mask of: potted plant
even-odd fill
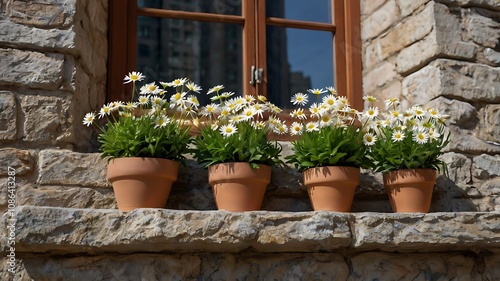
[[[229,211],[249,211],[261,209],[263,198],[271,177],[271,166],[284,164],[279,157],[283,147],[276,141],[270,141],[267,137],[270,132],[285,133],[288,127],[275,116],[281,110],[261,96],[256,98],[252,96],[234,97],[232,92],[220,92],[225,88],[220,85],[209,90],[207,94],[212,95],[211,99],[212,103],[200,109],[200,120],[197,124],[200,134],[195,139],[192,151],[194,158],[208,168],[208,179],[212,188],[217,208]]]
[[[443,149],[449,142],[449,135],[446,131],[445,121],[448,116],[440,114],[438,110],[433,108],[425,109],[418,105],[411,106],[408,110],[402,111],[399,99],[392,98],[385,101],[387,111],[382,112],[376,107],[370,106],[363,113],[363,122],[365,130],[364,140],[369,149],[368,156],[373,163],[374,171],[383,173],[384,184],[389,196],[393,212],[417,212],[428,213],[430,208],[433,188],[436,181],[436,171],[446,172],[446,163],[439,158],[443,153]],[[369,96],[364,98],[373,105],[376,100],[374,97]]]
[[[303,180],[306,187],[314,210],[322,210],[344,212],[350,211],[356,187],[359,185],[360,167],[367,167],[367,161],[362,131],[355,124],[358,113],[355,109],[351,108],[348,101],[345,97],[339,97],[333,87],[328,87],[328,94],[319,101],[319,95],[327,91],[322,89],[312,89],[308,91],[315,96],[316,101],[309,108],[309,116],[302,107],[308,103],[309,99],[307,95],[297,92],[292,98],[291,102],[299,107],[290,113],[292,117],[298,119],[290,126],[290,135],[300,137],[292,142],[293,154],[286,157],[287,162],[293,164],[298,170],[303,172]]]
[[[125,83],[132,83],[132,101],[126,103],[119,101],[106,104],[100,109],[99,113],[87,113],[83,121],[85,126],[95,125],[100,133],[98,137],[100,144],[101,157],[108,159],[108,165],[107,178],[112,183],[119,210],[128,211],[137,208],[163,208],[168,198],[172,184],[177,179],[178,169],[178,162],[183,163],[191,140],[189,133],[189,127],[185,126],[183,120],[194,112],[194,108],[198,106],[197,99],[187,95],[183,90],[186,86],[190,91],[200,91],[199,87],[185,79],[177,79],[168,83],[161,82],[161,87],[154,82],[143,85],[139,91],[136,86],[136,81],[141,81],[145,78],[140,72],[132,72],[124,78]],[[175,88],[172,95],[167,94],[167,88]],[[100,118],[104,119],[104,124],[98,123]]]

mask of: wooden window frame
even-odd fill
[[[266,36],[265,30],[267,26],[274,26],[326,31],[334,33],[333,40],[334,52],[335,86],[340,95],[346,95],[354,109],[363,110],[362,89],[362,76],[360,30],[360,3],[356,0],[331,0],[332,5],[332,23],[311,22],[261,16],[257,18],[255,12],[260,15],[265,15],[265,0],[243,1],[241,16],[233,15],[215,14],[137,7],[137,0],[110,0],[109,9],[109,41],[108,64],[108,100],[125,100],[128,87],[122,83],[123,78],[128,72],[136,70],[137,22],[137,16],[149,16],[210,22],[241,24],[243,28],[243,45],[247,46],[243,51],[243,69],[244,93],[252,95],[266,95],[267,87],[267,77],[264,72],[263,80],[260,84],[250,85],[251,74],[250,66],[254,65],[258,68],[266,69],[266,52],[265,48]]]

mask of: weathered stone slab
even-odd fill
[[[16,223],[16,252],[21,253],[41,253],[64,254],[85,253],[89,254],[151,252],[239,252],[245,250],[253,252],[332,252],[340,250],[365,251],[376,250],[406,252],[427,252],[472,250],[473,251],[500,249],[500,213],[452,213],[406,214],[362,213],[347,214],[331,212],[310,212],[292,213],[263,211],[236,213],[221,211],[184,211],[160,209],[140,209],[124,213],[115,210],[93,209],[71,209],[23,206],[17,208]]]
[[[182,211],[158,209],[139,209],[124,214],[116,210],[68,209],[29,207],[20,207],[17,211],[17,218],[16,252],[24,252],[81,253],[85,252],[94,254],[107,252],[120,253],[177,251],[184,252],[239,252],[246,249],[262,252],[307,252],[330,251],[349,246],[351,239],[347,215],[339,213],[320,212],[294,213],[272,212],[257,212],[235,213],[220,211]]]
[[[15,140],[17,137],[17,103],[14,94],[10,92],[6,91],[0,91],[0,140]]]
[[[453,5],[466,6],[464,7],[476,6],[483,7],[491,9],[500,11],[500,2],[497,1],[499,0],[437,0],[435,1]]]
[[[458,153],[451,152],[449,153],[445,153],[441,158],[447,165],[449,175],[449,179],[451,179],[454,183],[461,184],[467,184],[471,182],[471,174],[472,160],[466,156]]]
[[[29,87],[50,90],[54,90],[58,89],[63,77],[64,56],[61,54],[46,54],[35,52],[15,50],[16,49],[0,49],[0,65],[3,65],[0,69],[0,85],[12,85]]]
[[[58,93],[62,96],[24,95],[20,97],[20,103],[24,121],[23,128],[23,134],[22,139],[29,142],[35,142],[39,144],[56,144],[64,142],[70,142],[72,138],[72,127],[70,115],[71,109],[71,95],[66,93]]]
[[[487,179],[493,177],[500,177],[500,154],[496,155],[491,155],[483,154],[473,158],[473,173],[476,178]]]
[[[419,214],[393,214],[375,215],[371,213],[363,213],[354,215],[355,219],[353,227],[353,248],[365,251],[376,249],[386,251],[411,252],[431,252],[465,250],[479,251],[481,249],[500,249],[500,213],[441,213]]]
[[[364,21],[364,23],[361,27],[361,36],[362,40],[367,40],[376,36],[393,24],[399,20],[400,16],[398,8],[395,0],[388,0],[386,3],[374,12],[368,17]]]
[[[441,96],[424,105],[429,108],[435,108],[439,110],[441,114],[449,115],[449,119],[447,121],[448,124],[452,124],[457,126],[461,128],[469,129],[473,129],[479,123],[478,113],[474,106],[467,102],[460,101],[455,99],[449,99]]]
[[[499,45],[500,35],[500,22],[490,18],[494,16],[491,11],[489,17],[485,16],[480,13],[481,12],[474,9],[463,9],[463,18],[465,33],[465,38],[469,39],[476,43],[485,47],[491,48],[495,48]],[[496,13],[496,18],[500,18],[500,13]]]
[[[73,17],[75,13],[75,4],[76,0],[61,0],[55,1],[33,0],[11,0],[10,19],[11,21],[27,25],[38,26],[48,28],[57,28],[66,27],[73,22]]]
[[[84,186],[105,187],[110,186],[106,178],[107,168],[107,164],[106,160],[100,158],[100,153],[80,153],[64,150],[49,149],[39,152],[39,173],[37,183],[44,185],[73,185]]]
[[[443,59],[439,59],[432,62],[427,66],[403,79],[403,95],[408,98],[410,103],[424,104],[441,95],[448,97],[457,97],[467,101],[480,101],[490,103],[496,103],[500,102],[500,69],[484,65],[466,62]],[[421,93],[427,93],[423,96]]]
[[[159,281],[182,280],[190,281],[205,280],[209,281],[230,280],[348,280],[349,272],[349,267],[341,254],[303,254],[291,253],[269,254],[242,253],[228,254],[223,253],[219,254],[214,253],[178,254],[174,253],[162,254],[137,254],[122,256],[117,255],[111,256],[56,258],[23,255],[23,258],[19,258],[20,264],[12,278],[16,281],[41,280],[130,280]],[[5,259],[0,259],[0,273],[7,271]]]
[[[24,150],[13,148],[4,148],[0,150],[0,163],[2,163],[2,167],[0,171],[0,176],[6,176],[8,173],[8,167],[12,168],[15,172],[15,175],[18,176],[24,175],[32,171],[35,163],[34,157],[34,153],[32,151]]]
[[[23,48],[34,48],[34,47],[50,49],[56,49],[60,51],[69,50],[73,49],[75,46],[74,42],[75,40],[75,32],[70,29],[45,29],[27,26],[26,25],[18,24],[8,21],[4,21],[0,20],[0,43]]]

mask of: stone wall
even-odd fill
[[[363,63],[363,90],[365,95],[373,95],[382,100],[392,97],[400,97],[404,104],[419,104],[437,108],[442,112],[451,116],[449,128],[451,133],[451,142],[444,157],[450,170],[449,178],[441,177],[438,183],[442,189],[440,195],[445,197],[448,203],[442,211],[500,211],[500,2],[493,0],[486,1],[476,0],[441,0],[437,1],[423,0],[414,1],[396,0],[362,0],[361,11],[362,24],[361,28]]]
[[[15,169],[18,187],[20,204],[45,204],[37,198],[45,193],[57,194],[61,187],[40,187],[37,183],[40,167],[45,155],[52,149],[67,149],[81,151],[90,151],[96,141],[92,131],[83,129],[81,121],[85,113],[102,105],[106,95],[107,55],[107,0],[60,0],[54,1],[34,0],[2,0],[0,4],[0,162],[2,166],[0,173],[1,192],[0,209],[5,209],[7,165]],[[24,194],[33,197],[33,200],[27,199]],[[80,169],[76,166],[69,169]]]
[[[291,168],[275,169],[262,207],[266,212],[231,215],[224,212],[205,212],[216,209],[211,189],[207,182],[207,172],[192,160],[180,169],[179,179],[174,185],[166,208],[195,211],[141,210],[121,215],[117,210],[112,190],[105,178],[106,164],[94,150],[96,138],[95,133],[81,125],[84,113],[99,108],[106,100],[108,0],[0,0],[0,161],[4,166],[0,171],[0,214],[7,210],[7,165],[15,169],[18,221],[16,242],[19,247],[16,275],[7,274],[5,228],[8,216],[3,215],[2,226],[0,280],[103,279],[125,279],[164,280],[169,278],[210,280],[243,278],[314,279],[356,280],[361,279],[395,279],[438,280],[445,279],[482,280],[500,276],[497,265],[499,261],[500,161],[500,5],[497,0],[415,0],[361,0],[362,16],[361,28],[364,77],[364,93],[384,98],[399,95],[408,101],[436,106],[451,116],[452,141],[445,156],[450,170],[450,177],[439,176],[429,215],[405,216],[387,214],[391,209],[379,174],[364,172],[353,203],[353,215],[319,214],[313,212],[299,173]],[[187,223],[196,221],[205,228],[192,230]],[[177,249],[165,247],[173,243],[182,249],[181,253],[174,253]],[[285,153],[290,153],[290,144],[284,143]],[[463,211],[485,212],[468,214]]]

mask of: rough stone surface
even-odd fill
[[[364,20],[364,23],[361,27],[361,36],[362,40],[366,40],[374,37],[379,34],[397,21],[400,17],[398,8],[395,0],[388,0],[385,4]]]
[[[395,65],[389,62],[383,62],[376,68],[367,73],[364,77],[363,90],[366,94],[374,91],[379,87],[383,86],[395,79],[397,76],[395,69]]]
[[[480,110],[479,114],[480,118],[480,126],[476,129],[477,136],[483,140],[493,142],[500,143],[500,104],[488,104],[484,108]]]
[[[382,216],[375,216],[369,214],[356,214],[353,229],[353,247],[365,250],[378,249],[386,251],[396,251],[400,252],[439,251],[466,249],[477,251],[481,249],[491,249],[500,247],[500,237],[498,229],[500,228],[500,213],[441,213],[419,214],[390,214]]]
[[[23,134],[22,139],[26,141],[31,142],[50,144],[55,144],[63,142],[70,142],[72,137],[71,132],[70,108],[71,104],[71,95],[64,93],[60,93],[60,96],[26,95],[20,96],[20,103],[24,121],[23,128]]]
[[[486,179],[493,177],[500,177],[500,154],[492,156],[492,155],[483,154],[473,158],[473,173],[476,178]]]
[[[443,155],[441,158],[448,166],[449,179],[450,179],[457,184],[467,184],[471,182],[471,174],[472,160],[464,155],[456,153],[451,152]]]
[[[483,7],[495,10],[500,11],[500,3],[496,0],[436,0],[436,1],[448,4],[468,7],[469,6],[476,6]]]
[[[414,0],[412,1],[398,0],[397,3],[403,17],[407,16],[411,14],[420,7],[421,7],[430,1],[431,0]]]
[[[459,98],[468,101],[479,101],[491,103],[496,103],[500,102],[500,73],[500,69],[478,64],[443,59],[439,59],[432,62],[427,66],[403,79],[403,94],[412,103],[424,104],[440,95],[451,98]],[[423,91],[427,95],[420,95]]]
[[[449,124],[452,124],[465,129],[474,129],[477,125],[479,121],[478,113],[473,105],[467,102],[463,102],[455,99],[449,99],[441,96],[424,105],[428,108],[435,108],[439,110],[441,114],[449,115],[450,119],[446,122]]]
[[[75,0],[61,0],[55,1],[33,0],[11,0],[10,11],[10,19],[11,21],[27,25],[36,26],[40,26],[48,28],[60,28],[69,26],[72,22],[75,11]]]
[[[34,152],[26,150],[22,150],[14,148],[4,148],[0,150],[0,163],[4,164],[0,172],[0,176],[6,176],[8,173],[7,167],[14,168],[16,176],[24,175],[32,171],[35,163],[34,156]]]
[[[8,85],[23,86],[51,90],[55,90],[59,88],[63,77],[64,56],[60,54],[46,54],[37,52],[23,51],[12,49],[0,49],[0,65],[3,65],[0,69],[0,85]]]
[[[470,39],[476,43],[485,47],[491,48],[495,48],[500,45],[500,13],[493,14],[493,12],[487,12],[483,10],[471,9],[464,9],[463,13],[465,33],[465,38]],[[489,16],[482,16],[481,13],[485,13]],[[494,17],[498,19],[495,22]]]
[[[497,52],[490,48],[486,48],[482,53],[487,64],[489,64],[493,66],[498,65],[500,64],[500,52]]]
[[[36,255],[24,255],[20,258],[19,267],[12,277],[15,281],[34,280],[199,280],[336,280],[341,281],[364,280],[492,280],[500,273],[497,265],[500,261],[500,254],[478,253],[439,253],[410,255],[393,253],[366,253],[354,255],[347,255],[326,253],[310,254],[283,253],[279,254],[261,254],[249,253],[227,254],[202,253],[198,254],[138,254],[131,256],[116,256],[106,255],[94,257],[70,257],[65,259]],[[6,273],[6,263],[4,258],[1,262],[0,272]]]
[[[182,252],[239,252],[243,250],[250,250],[260,252],[307,252],[328,251],[348,247],[351,241],[348,219],[348,215],[339,213],[319,212],[297,213],[267,212],[255,212],[233,213],[221,211],[202,212],[196,211],[181,211],[158,209],[138,209],[132,212],[122,213],[116,210],[66,209],[30,207],[20,207],[17,211],[16,220],[16,252],[59,253],[70,253],[85,252],[94,254],[108,252],[120,253],[177,251]],[[2,235],[2,245],[5,245],[5,240]]]
[[[43,185],[74,185],[100,187],[107,187],[109,184],[106,179],[106,174],[107,170],[106,161],[101,159],[99,153],[79,153],[66,150],[47,149],[39,153],[39,167],[37,183]]]
[[[360,0],[360,13],[363,18],[372,13],[386,2],[386,0]]]
[[[475,154],[487,153],[488,154],[500,154],[500,145],[496,145],[491,143],[486,142],[474,136],[473,137],[473,132],[461,129],[451,124],[449,127],[451,139],[450,142],[444,149],[445,152],[451,151],[464,153]]]
[[[0,20],[0,44],[12,47],[56,49],[60,51],[65,51],[74,48],[75,34],[74,30],[45,29],[28,26]]]
[[[17,137],[17,103],[14,94],[10,92],[6,91],[0,91],[0,140],[15,140]]]

